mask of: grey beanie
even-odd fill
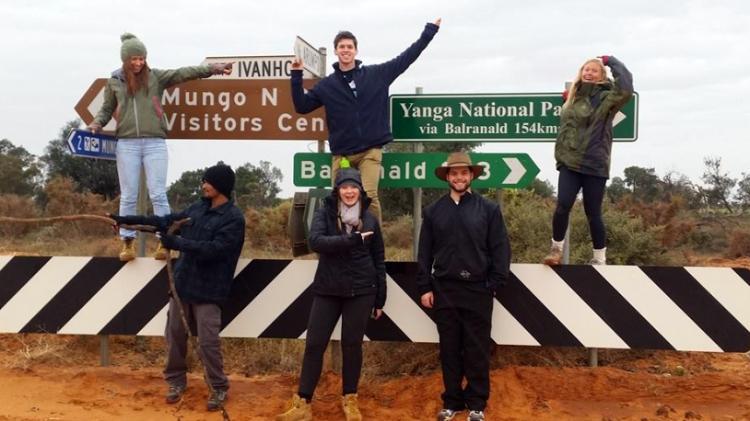
[[[147,50],[144,44],[134,35],[130,33],[125,33],[120,36],[122,42],[121,49],[121,58],[123,62],[127,61],[130,57],[135,56],[140,56],[147,57]]]

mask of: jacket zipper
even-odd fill
[[[136,99],[134,94],[133,99],[133,104],[135,121],[136,129],[136,137],[140,137],[140,133],[138,115],[136,104]]]

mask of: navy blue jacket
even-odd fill
[[[232,200],[222,205],[212,209],[210,200],[204,198],[181,212],[162,217],[152,216],[124,216],[124,223],[153,225],[159,227],[168,227],[174,221],[190,218],[189,222],[182,226],[179,234],[175,239],[174,249],[180,251],[180,256],[175,263],[174,270],[175,285],[180,298],[186,302],[197,303],[212,303],[221,304],[228,298],[236,267],[244,243],[245,229],[244,215]]]
[[[326,120],[329,133],[329,148],[334,155],[350,155],[383,145],[393,140],[389,125],[388,103],[389,85],[413,63],[427,46],[439,29],[435,24],[427,23],[419,39],[394,59],[380,64],[364,66],[357,60],[353,76],[357,92],[356,98],[342,76],[338,62],[333,64],[334,72],[321,80],[305,94],[302,83],[302,70],[292,70],[291,80],[292,94],[295,109],[298,113],[305,114],[313,111],[321,106],[325,106]]]
[[[331,196],[325,198],[324,206],[315,212],[309,235],[310,248],[319,254],[319,261],[313,283],[313,290],[316,294],[349,297],[359,295],[376,294],[375,308],[382,309],[386,299],[386,275],[384,259],[384,244],[378,220],[366,209],[370,201],[363,193],[362,227],[361,232],[374,231],[364,242],[358,232],[347,233],[338,226],[338,194],[335,189]]]

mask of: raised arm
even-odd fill
[[[212,75],[222,74],[227,75],[231,73],[233,63],[213,63],[204,65],[183,67],[176,69],[163,70],[157,69],[152,69],[162,87],[167,88],[176,84],[191,80],[208,77]]]
[[[291,78],[291,87],[293,104],[296,112],[302,114],[306,114],[311,112],[323,105],[314,87],[306,93],[303,86],[303,62],[301,58],[295,58],[292,63]]]
[[[607,100],[609,106],[618,109],[622,107],[632,96],[634,91],[633,84],[633,78],[632,73],[628,70],[624,64],[613,56],[601,56],[602,62],[611,69],[614,79],[614,90],[608,95]]]
[[[375,66],[383,68],[385,80],[390,84],[412,64],[416,60],[431,41],[439,29],[442,20],[439,18],[433,23],[427,23],[424,28],[419,38],[398,56],[386,62]]]

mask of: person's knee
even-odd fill
[[[355,338],[342,338],[341,344],[342,350],[347,350],[354,351],[361,350],[362,346],[362,341]]]
[[[555,209],[555,213],[559,215],[566,215],[570,213],[574,202],[562,202],[558,201]]]
[[[323,355],[327,346],[328,342],[312,340],[307,339],[306,341],[304,354],[312,356]]]

